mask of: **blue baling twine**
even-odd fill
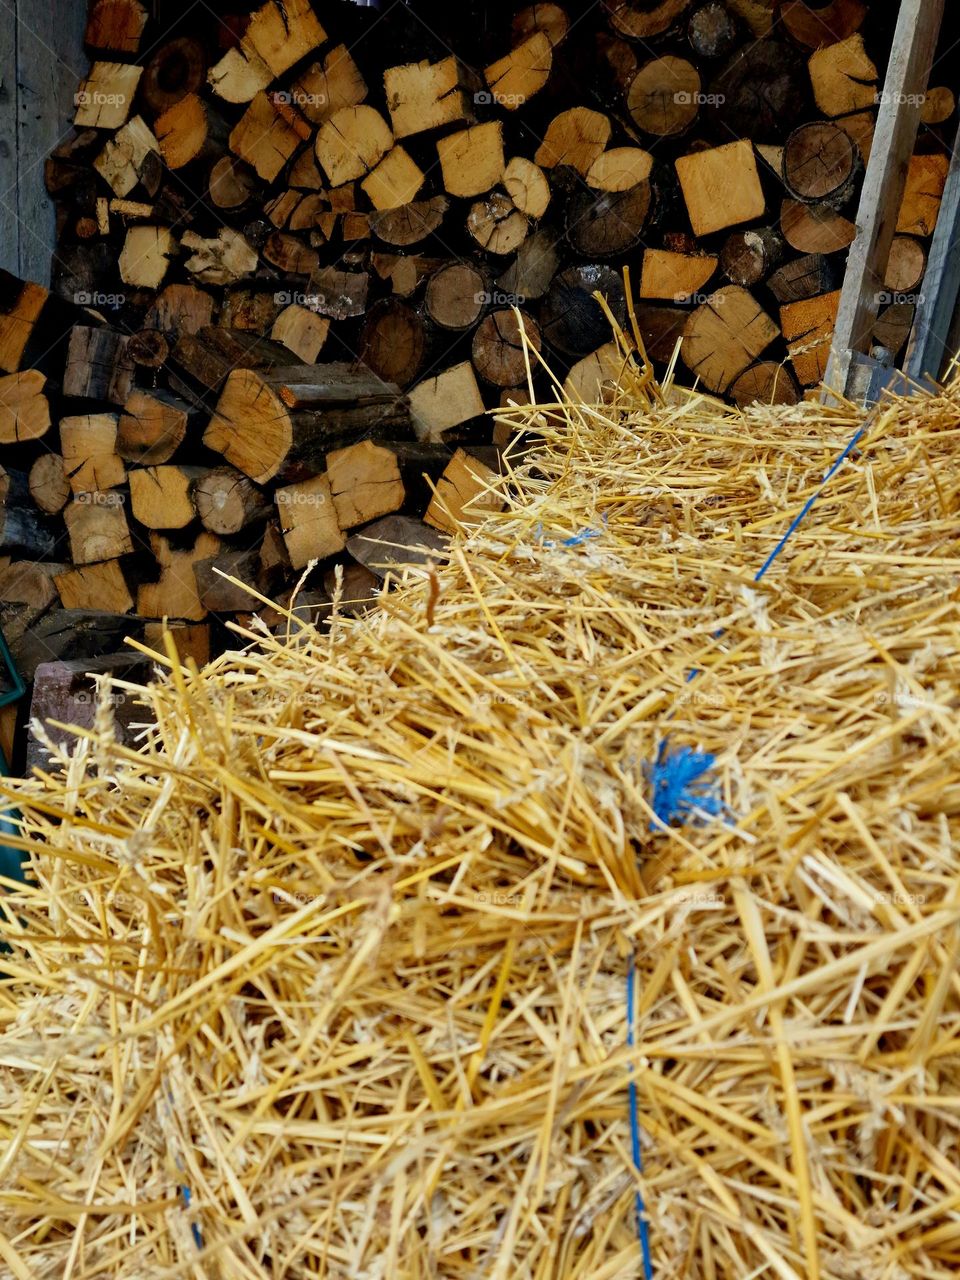
[[[700,812],[715,816],[722,814],[723,804],[704,779],[714,765],[715,757],[707,752],[697,752],[683,745],[671,752],[665,739],[659,746],[656,759],[648,771],[652,790],[651,806],[656,819],[649,824],[656,830]],[[759,583],[778,559],[833,477],[863,438],[869,425],[865,422],[855,433],[755,575],[753,581]],[[628,1088],[632,1157],[636,1170],[642,1174],[638,1091],[631,1066]],[[648,1222],[642,1197],[638,1189],[635,1196],[636,1213],[645,1280],[653,1279]],[[627,1046],[633,1049],[635,1042],[634,959],[630,956],[627,977]],[[695,669],[686,676],[687,682],[693,680],[700,672]],[[722,630],[714,633],[715,638],[723,634]]]
[[[643,1175],[637,1083],[631,1066],[629,1083],[630,1121],[632,1157],[636,1170]],[[645,1280],[653,1280],[653,1270],[649,1236],[649,1226],[642,1194],[639,1188],[635,1191],[635,1207],[638,1233],[640,1241]],[[629,960],[627,979],[627,1046],[633,1049],[635,1042],[635,1000],[634,961],[632,955]]]

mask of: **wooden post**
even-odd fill
[[[960,297],[960,255],[957,251],[957,243],[960,236],[960,133],[955,144],[938,220],[930,248],[913,330],[903,365],[904,372],[908,378],[919,382],[928,377],[938,382],[946,358],[952,354],[949,348],[949,335]]]
[[[831,355],[825,379],[824,399],[829,399],[831,390],[844,393],[851,365],[851,353],[866,351],[873,321],[877,314],[886,265],[905,188],[908,167],[918,132],[921,100],[928,82],[944,9],[944,0],[902,0],[857,219],[857,235],[851,247],[838,313]]]

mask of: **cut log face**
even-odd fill
[[[571,369],[564,383],[564,392],[588,405],[604,403],[604,388],[612,390],[617,386],[625,364],[624,357],[617,342],[611,341],[577,362]]]
[[[780,13],[781,21],[795,40],[811,49],[816,50],[844,40],[859,30],[867,14],[867,6],[860,0],[831,0],[825,5],[812,6],[804,0],[785,0]]]
[[[489,253],[502,256],[515,252],[523,242],[529,230],[528,220],[513,204],[507,195],[499,191],[491,193],[472,205],[467,217],[467,230],[480,247]]]
[[[397,299],[387,298],[375,303],[368,311],[360,339],[358,354],[365,365],[386,382],[405,388],[414,381],[423,363],[426,349],[426,337],[424,323],[416,312]]]
[[[783,335],[787,342],[794,373],[802,386],[813,386],[822,381],[827,365],[841,292],[836,292],[785,305],[780,310]]]
[[[269,499],[245,475],[230,467],[220,467],[211,470],[197,480],[192,495],[197,514],[205,528],[216,535],[233,536],[256,520],[265,519],[272,509]]]
[[[425,310],[431,320],[443,329],[458,330],[470,328],[479,320],[489,296],[488,286],[480,270],[468,262],[452,262],[431,275],[425,291]]]
[[[496,304],[522,305],[526,300],[542,298],[549,289],[559,266],[558,247],[553,234],[544,227],[524,241],[515,259],[496,281],[502,295],[490,294],[484,300]]]
[[[202,468],[169,465],[132,469],[128,475],[132,514],[141,524],[152,529],[178,529],[186,527],[195,519],[197,513],[192,494],[194,485],[204,473]]]
[[[151,56],[145,66],[139,89],[141,98],[152,116],[160,116],[189,95],[196,95],[203,86],[208,68],[203,45],[190,37],[182,36],[163,43]]]
[[[208,613],[199,595],[194,568],[197,562],[208,560],[219,554],[221,547],[219,539],[206,531],[200,534],[191,548],[177,549],[166,537],[154,532],[149,537],[154,557],[161,570],[157,583],[144,583],[138,588],[136,612],[139,616],[149,618],[169,618],[200,622]]]
[[[920,114],[921,123],[929,125],[935,125],[944,123],[952,117],[957,108],[957,99],[955,93],[947,86],[940,85],[928,89],[925,95]]]
[[[787,140],[783,157],[783,174],[786,187],[796,199],[807,202],[828,202],[838,209],[848,202],[854,191],[855,184],[862,171],[862,163],[854,141],[843,129],[828,122],[815,122],[794,131]]]
[[[322,124],[339,109],[358,105],[364,101],[368,92],[366,82],[345,45],[341,44],[329,51],[321,62],[315,62],[295,80],[291,95],[291,102],[302,115],[315,124]]]
[[[602,191],[596,194],[586,193],[573,197],[568,203],[567,226],[567,240],[582,257],[590,259],[603,258],[625,253],[641,243],[651,203],[650,183],[644,182],[637,186],[624,191],[614,192]]]
[[[637,73],[630,86],[627,96],[627,107],[637,127],[649,134],[659,137],[666,137],[681,134],[691,126],[699,114],[702,92],[701,79],[695,67],[685,59],[673,56],[666,56],[648,61]]]
[[[856,237],[856,225],[826,204],[808,205],[787,198],[782,204],[780,226],[787,243],[799,252],[805,254],[831,254],[849,246]]]
[[[474,336],[472,346],[472,360],[478,374],[488,382],[500,387],[515,386],[527,379],[527,361],[535,363],[534,352],[541,350],[540,328],[529,314],[513,309],[494,310],[481,322]]]
[[[113,62],[95,62],[87,79],[83,81],[75,97],[76,111],[73,122],[79,127],[90,127],[102,129],[117,129],[127,120],[142,72],[142,67]]]
[[[124,509],[124,496],[116,491],[80,493],[65,509],[64,516],[70,541],[71,559],[74,565],[85,565],[107,560],[114,560],[133,551],[133,545]]]
[[[223,227],[216,238],[205,238],[191,231],[184,234],[181,241],[182,248],[192,252],[185,265],[195,278],[205,283],[221,285],[235,283],[255,271],[258,261],[257,253],[243,236],[230,228]]]
[[[74,495],[108,490],[123,484],[126,478],[124,463],[117,450],[118,421],[115,414],[93,414],[63,418],[60,423],[60,434],[65,474]]]
[[[555,116],[549,125],[545,136],[534,157],[536,163],[543,168],[552,168],[563,165],[572,167],[584,177],[608,144],[612,129],[607,116],[583,107],[574,107]]]
[[[542,89],[546,84],[552,68],[552,43],[544,32],[536,31],[520,42],[505,56],[485,68],[484,77],[489,89],[489,99],[509,110],[516,110]]]
[[[116,197],[126,197],[141,183],[151,163],[159,164],[159,145],[151,130],[139,116],[134,116],[108,140],[103,149],[93,162],[94,167],[111,188]]]
[[[514,15],[512,22],[512,33],[514,42],[518,43],[535,32],[542,31],[547,37],[553,49],[559,46],[565,38],[570,26],[569,18],[562,7],[549,1],[544,3],[535,3],[521,10]]]
[[[923,236],[932,235],[938,216],[949,167],[948,156],[937,153],[928,155],[914,155],[910,160],[905,191],[898,217],[896,233]]]
[[[229,148],[265,181],[273,181],[304,139],[300,131],[284,117],[277,104],[264,93],[259,91],[229,137]],[[309,127],[305,126],[305,136],[309,136]]]
[[[178,247],[170,228],[157,226],[136,226],[128,229],[119,260],[120,278],[127,284],[139,287],[157,289],[162,282]]]
[[[18,288],[15,300],[0,315],[0,373],[12,373],[19,370],[26,350],[49,296],[48,291],[41,286],[27,282]]]
[[[56,575],[56,584],[63,607],[67,609],[102,610],[117,614],[128,613],[134,604],[119,560],[106,560],[101,562],[77,567]]]
[[[753,404],[774,405],[794,405],[800,402],[800,393],[790,372],[783,366],[773,362],[761,362],[750,367],[731,384],[730,395],[741,409]]]
[[[735,142],[723,146],[685,156],[676,161],[676,168],[688,214],[695,234],[701,236],[763,217],[766,205],[753,148],[749,142]]]
[[[761,355],[779,335],[779,328],[748,291],[737,286],[730,285],[719,290],[691,314],[686,324],[681,354],[684,362],[708,390],[720,393],[726,392],[733,381]]]
[[[927,258],[925,249],[920,241],[909,236],[897,235],[893,240],[884,279],[884,287],[895,293],[908,293],[916,289],[922,280],[926,268]]]
[[[37,370],[27,370],[0,377],[0,443],[9,444],[40,438],[46,434],[51,424],[49,403],[44,392],[47,379]]]
[[[193,567],[199,596],[203,607],[211,612],[234,612],[248,610],[260,605],[257,597],[259,568],[256,551],[231,550],[210,559],[195,562]]]
[[[501,122],[479,125],[450,134],[439,140],[436,145],[441,167],[444,188],[452,196],[470,197],[482,194],[501,181],[505,167]]]
[[[755,230],[732,233],[725,242],[720,254],[720,265],[724,273],[732,283],[748,288],[759,284],[766,279],[783,256],[784,246],[780,236],[773,228],[759,228]]]
[[[143,465],[167,462],[184,439],[192,412],[188,404],[164,392],[137,391],[130,393],[119,418],[116,441],[116,451],[123,460]]]
[[[398,510],[403,506],[406,494],[397,459],[394,453],[369,441],[363,441],[346,448],[334,451],[328,457],[328,477],[333,504],[340,529],[352,528]]]
[[[605,0],[605,7],[609,10],[611,25],[624,35],[641,41],[665,33],[685,15],[690,6],[691,0],[658,0],[652,5],[634,0]]]
[[[587,185],[608,192],[623,192],[636,187],[648,179],[653,168],[653,157],[649,152],[637,147],[619,147],[603,152],[591,166],[586,176]]]
[[[406,247],[425,239],[440,226],[449,203],[444,196],[435,196],[428,200],[413,202],[397,209],[382,211],[371,217],[371,230],[384,242],[396,247]]]
[[[537,219],[542,217],[546,211],[550,200],[550,188],[542,169],[535,163],[523,157],[518,156],[512,158],[507,164],[503,174],[503,184],[515,207],[530,218]]]
[[[580,358],[609,340],[610,328],[609,319],[594,297],[597,291],[603,296],[616,322],[622,326],[627,318],[622,276],[611,268],[595,264],[567,268],[555,277],[542,305],[540,322],[543,338],[551,346],[569,356]]]
[[[477,523],[488,513],[502,510],[504,501],[498,489],[499,476],[479,461],[459,448],[453,456],[439,481],[433,498],[424,516],[424,522],[442,531],[453,533],[466,526]]]
[[[250,168],[231,155],[226,155],[219,158],[212,167],[208,187],[210,199],[219,209],[232,210],[241,208],[254,197],[258,185],[256,176]]]
[[[424,182],[424,174],[403,147],[398,145],[392,148],[360,184],[376,210],[392,209],[412,203]]]
[[[131,338],[107,329],[96,329],[78,325],[73,330],[70,338],[62,388],[65,396],[74,397],[120,405],[126,401],[132,389],[135,367],[127,349]],[[0,393],[0,405],[4,399]]]
[[[432,64],[426,61],[388,68],[384,73],[384,87],[394,136],[399,139],[424,131],[471,120],[472,114],[464,87],[467,78],[458,58],[452,56]]]
[[[738,29],[735,19],[719,0],[712,0],[691,14],[688,26],[688,37],[693,50],[699,57],[712,60],[725,57],[732,52],[738,41]]]
[[[316,139],[316,158],[331,185],[336,186],[364,177],[376,167],[393,145],[393,135],[385,120],[375,109],[366,105],[340,108],[319,129]]]
[[[469,361],[464,361],[420,383],[410,391],[409,398],[414,427],[420,440],[442,440],[444,431],[480,416],[485,412],[485,405],[478,386],[473,366]]]
[[[303,568],[312,561],[325,559],[343,549],[345,540],[336,517],[328,476],[323,474],[306,481],[278,489],[275,495],[283,535],[291,565],[295,569]]]
[[[346,544],[352,557],[369,569],[382,580],[402,575],[405,569],[426,566],[428,562],[446,559],[448,537],[421,521],[404,515],[388,515],[351,536]]]
[[[44,453],[37,458],[30,469],[28,482],[30,494],[37,507],[46,514],[51,515],[59,513],[69,500],[71,493],[70,485],[65,472],[64,461],[61,455],[54,453]]]
[[[866,52],[863,37],[859,34],[852,34],[848,38],[819,49],[811,55],[809,62],[810,77],[817,106],[825,115],[834,117],[856,112],[875,105],[878,75],[877,68]]]
[[[779,303],[789,303],[832,291],[836,284],[836,274],[828,258],[822,255],[810,254],[787,263],[770,276],[766,284]]]
[[[172,284],[164,287],[148,312],[147,321],[159,330],[171,334],[195,334],[213,322],[214,300],[211,294],[193,285]]]
[[[328,336],[330,320],[299,304],[290,304],[281,311],[274,322],[270,334],[271,338],[287,347],[299,359],[306,363],[314,363]]]
[[[640,296],[645,298],[670,300],[682,303],[702,291],[715,273],[718,263],[717,256],[683,254],[667,250],[647,249],[644,254],[640,286]]]
[[[147,12],[140,0],[95,0],[90,9],[84,35],[84,43],[91,48],[112,52],[134,54],[138,51],[148,17]]]

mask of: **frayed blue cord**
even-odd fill
[[[651,806],[655,817],[650,824],[651,829],[659,829],[679,820],[685,820],[698,812],[717,817],[723,814],[724,806],[712,783],[704,778],[714,766],[715,756],[707,752],[698,752],[686,746],[680,746],[671,751],[667,740],[660,744],[655,762],[648,770],[652,788]]]
[[[198,1249],[203,1250],[203,1238],[199,1227],[194,1221],[191,1225],[191,1229],[194,1241]],[[180,1188],[182,1196],[185,1210],[189,1211],[191,1200],[191,1191],[189,1187],[182,1184]]]
[[[638,1173],[643,1174],[638,1093],[632,1065],[628,1087],[629,1094],[631,1145],[633,1163]],[[645,1280],[653,1280],[653,1270],[649,1236],[649,1226],[642,1194],[638,1188],[635,1192],[635,1207]],[[627,979],[627,1043],[629,1048],[635,1047],[635,998],[634,963],[632,955],[629,961]]]

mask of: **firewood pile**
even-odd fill
[[[378,590],[387,565],[436,553],[495,479],[510,429],[487,410],[554,398],[561,383],[590,400],[617,371],[609,323],[633,316],[648,353],[662,373],[683,338],[678,375],[742,406],[758,399],[793,404],[822,377],[882,82],[891,18],[886,6],[838,0],[818,9],[796,0],[613,2],[580,13],[548,2],[521,9],[365,10],[346,3],[272,0],[246,14],[149,6],[139,0],[94,0],[85,37],[92,63],[76,94],[75,129],[46,161],[46,185],[57,206],[58,240],[50,289],[7,277],[0,284],[1,619],[28,674],[47,656],[86,659],[175,620],[184,650],[201,659],[223,642],[222,620],[261,608],[242,584],[283,604],[303,574],[301,603],[322,617],[342,565],[344,601],[365,605]],[[947,170],[945,139],[956,99],[940,87],[925,96],[921,150],[912,163],[874,340],[894,353],[905,341]]]

